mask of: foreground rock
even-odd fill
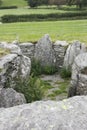
[[[75,41],[71,44],[70,44],[66,52],[64,59],[64,66],[68,69],[69,68],[70,69],[71,68],[74,61],[77,55],[78,56],[80,54],[85,53],[87,50],[86,51],[86,46],[82,43],[79,42],[79,41]]]
[[[48,101],[44,102],[42,101],[38,102],[35,102],[31,104],[27,104],[10,108],[4,109],[0,109],[0,130],[87,130],[87,96],[82,96],[80,97],[76,97],[65,100],[60,102],[52,101]]]
[[[76,58],[72,67],[72,72],[71,83],[68,95],[70,97],[76,95],[87,95],[87,53],[82,53],[84,54],[79,54]]]
[[[14,90],[11,88],[4,89],[4,88],[0,90],[0,107],[10,107],[23,104],[23,103],[27,103],[26,102],[24,95],[20,93],[18,93]]]
[[[40,61],[41,65],[44,66],[50,66],[54,65],[55,59],[52,47],[52,43],[50,38],[48,34],[45,35],[45,36],[40,39],[36,45],[35,50],[35,56],[34,56],[36,60]]]

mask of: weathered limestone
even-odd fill
[[[14,107],[8,108],[1,108],[0,111],[0,130],[87,130],[87,96],[83,96],[79,97],[75,97],[59,102],[54,101],[50,101],[42,102],[44,101],[36,102],[35,102],[31,104],[26,104]]]
[[[71,97],[69,96],[80,95],[87,95],[87,53],[82,53],[84,54],[79,54],[76,58],[72,67],[72,72],[71,83],[68,96]]]
[[[9,42],[9,44],[5,42],[1,42],[0,44],[0,48],[9,49],[12,54],[15,54],[22,55],[22,53],[20,47],[18,47],[18,46],[14,44],[10,44]]]
[[[19,56],[16,54],[9,54],[1,58],[0,59],[0,85],[5,87],[6,86],[13,87],[13,89],[15,85],[15,81],[18,76],[24,79],[27,78],[29,78],[30,71],[31,65],[30,59],[28,57],[24,56]]]
[[[34,58],[39,61],[40,61],[42,66],[51,66],[55,64],[55,59],[53,51],[52,44],[51,40],[48,34],[45,35],[45,36],[40,39],[36,45],[35,50],[35,54]]]
[[[68,46],[68,43],[65,41],[57,41],[53,44],[53,48],[56,61],[55,60],[56,68],[60,69],[63,65],[65,53]]]
[[[29,78],[30,70],[31,66],[31,62],[29,58],[23,55],[22,54],[20,47],[16,46],[18,45],[12,44],[8,44],[4,42],[0,43],[0,48],[9,49],[11,54],[5,55],[5,56],[0,58],[0,86],[5,86],[3,87],[7,86],[8,83],[9,87],[14,87],[15,85],[15,78],[18,78],[16,77],[21,76],[21,78]]]
[[[66,52],[64,60],[64,68],[65,66],[68,70],[68,67],[70,69],[71,68],[74,61],[77,55],[81,54],[87,51],[86,48],[86,46],[82,43],[78,42],[80,41],[75,41],[71,44],[70,44]]]
[[[16,80],[19,80],[21,77],[21,80],[25,80],[26,78],[29,79],[30,71],[31,67],[31,63],[30,59],[22,54],[20,47],[16,46],[18,45],[12,44],[8,44],[4,42],[2,43],[0,43],[0,48],[5,49],[11,50],[8,52],[10,53],[1,57],[0,58],[0,107],[11,107],[16,105],[20,105],[21,104],[26,103],[26,102],[25,98],[23,94],[18,93],[13,89],[11,88],[15,88],[16,84],[17,84]],[[7,88],[9,89],[6,89]]]
[[[0,107],[10,107],[23,104],[23,103],[27,103],[26,102],[24,95],[20,93],[17,93],[14,89],[10,88],[4,89],[6,88],[4,88],[0,90]]]
[[[23,43],[19,45],[23,54],[24,55],[30,58],[31,59],[35,58],[34,57],[35,49],[35,44],[29,43]]]

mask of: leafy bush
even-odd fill
[[[71,72],[69,68],[67,70],[64,66],[61,70],[60,74],[62,78],[70,78],[71,76]]]
[[[35,77],[30,76],[29,80],[25,81],[27,80],[23,81],[21,78],[17,78],[16,81],[16,85],[15,90],[18,92],[23,93],[26,99],[27,103],[29,103],[37,100],[41,100],[44,94],[43,89],[43,85],[40,79]]]
[[[40,63],[40,61],[33,59],[31,63],[31,74],[32,72],[34,76],[37,76],[43,74],[53,74],[58,71],[57,70],[54,66],[45,66],[43,67]]]
[[[0,9],[15,9],[19,7],[16,6],[1,6]]]
[[[87,18],[87,12],[68,12],[66,13],[58,13],[44,14],[37,14],[23,15],[3,15],[1,18],[1,22],[4,23],[19,22],[35,21],[40,21],[53,20],[68,19],[77,19],[82,18],[80,19]]]
[[[30,7],[36,7],[42,5],[48,5],[48,0],[27,0]]]

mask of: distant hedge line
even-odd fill
[[[16,6],[4,6],[0,7],[0,9],[15,9],[19,7]]]
[[[78,12],[76,13],[61,13],[57,14],[59,13],[52,14],[54,13],[48,14],[37,14],[23,15],[5,15],[1,17],[1,22],[4,23],[18,22],[22,22],[35,21],[40,21],[53,20],[68,19],[77,19],[82,18],[80,19],[87,18],[87,12]]]

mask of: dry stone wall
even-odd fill
[[[34,58],[35,50],[35,44],[29,43],[23,43],[19,45],[23,54],[24,55],[28,57],[32,60]]]
[[[61,69],[63,65],[65,55],[67,47],[68,47],[68,43],[65,41],[56,41],[53,45],[53,50],[55,57],[55,65],[57,69]]]
[[[31,60],[35,58],[35,59],[40,61],[43,67],[44,66],[50,66],[48,65],[53,66],[54,66],[58,69],[60,69],[63,65],[65,53],[68,45],[69,44],[65,41],[57,41],[54,43],[53,44],[48,34],[47,34],[41,38],[36,44],[28,43],[23,43],[19,45],[21,49],[23,54],[30,58]]]

